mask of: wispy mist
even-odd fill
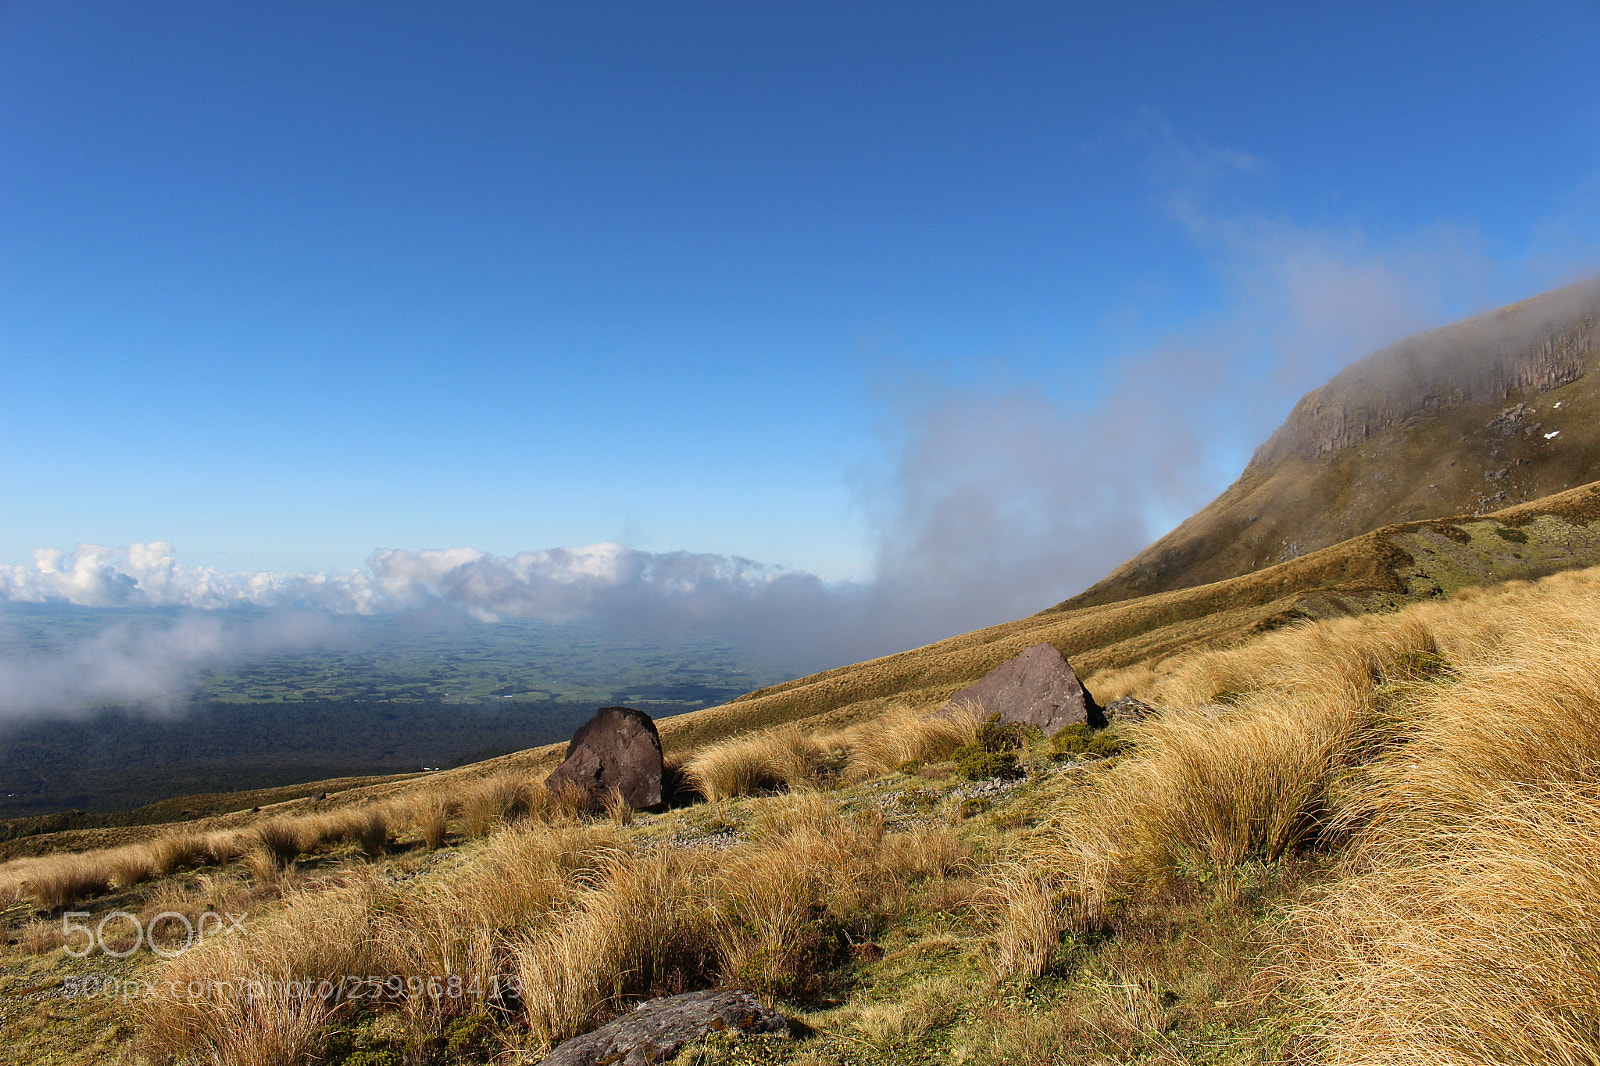
[[[47,714],[69,714],[107,701],[158,713],[176,710],[191,690],[201,670],[231,665],[261,656],[330,646],[341,639],[340,627],[328,615],[286,611],[240,623],[206,615],[189,615],[172,621],[152,618],[121,622],[57,651],[14,651],[0,657],[0,723]]]

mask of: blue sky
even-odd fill
[[[858,585],[947,586],[937,626],[971,628],[1079,591],[1225,486],[1298,395],[1358,356],[1401,335],[1593,274],[1600,263],[1600,6],[1593,2],[1268,4],[892,3],[103,3],[11,1],[0,6],[0,555],[20,589],[36,550],[166,543],[187,574],[362,572],[375,550],[475,549],[492,557],[616,542],[645,553],[739,557]]]

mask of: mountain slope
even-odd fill
[[[1222,580],[1288,560],[1392,523],[1473,513],[1526,502],[1600,478],[1600,375],[1591,373],[1600,363],[1600,282],[1590,280],[1401,341],[1356,363],[1298,402],[1287,420],[1258,450],[1239,479],[1210,504],[1093,587],[1059,605],[1064,608],[1087,607]]]

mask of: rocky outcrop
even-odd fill
[[[1038,643],[997,667],[977,682],[955,693],[938,713],[952,713],[963,708],[970,708],[981,717],[998,713],[1003,721],[1037,726],[1048,738],[1073,723],[1098,727],[1105,725],[1104,712],[1084,688],[1070,665],[1054,646]]]
[[[1105,706],[1104,711],[1106,718],[1112,723],[1129,723],[1143,721],[1149,718],[1158,716],[1160,712],[1154,707],[1131,696],[1125,696],[1112,701]]]
[[[1502,401],[1516,393],[1549,391],[1583,377],[1600,355],[1600,287],[1591,282],[1553,292],[1407,339],[1364,358],[1300,399],[1283,425],[1253,454],[1246,476],[1290,457],[1313,458],[1360,444],[1378,432],[1414,418],[1431,416],[1465,403]]]
[[[663,802],[664,763],[658,732],[650,715],[627,707],[600,708],[591,720],[577,730],[569,744],[565,760],[546,780],[546,787],[554,789],[565,783],[575,784],[585,792],[591,810],[603,807],[613,787],[632,808],[639,810],[655,807]]]
[[[1600,279],[1556,291],[1399,342],[1354,364],[1297,402],[1288,419],[1259,447],[1242,475],[1217,498],[1090,588],[1057,605],[1057,610],[1073,610],[1222,581],[1267,569],[1388,525],[1485,512],[1550,495],[1594,479],[1600,467],[1600,372]]]
[[[538,1066],[640,1066],[668,1062],[689,1042],[713,1033],[734,1032],[745,1034],[789,1034],[788,1021],[784,1016],[759,1003],[750,993],[740,990],[700,991],[648,1001],[599,1029],[559,1044]]]

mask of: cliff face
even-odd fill
[[[1496,510],[1600,478],[1600,374],[1589,373],[1600,366],[1600,281],[1590,281],[1406,339],[1357,362],[1299,401],[1284,424],[1257,450],[1240,478],[1218,498],[1094,587],[1059,607],[1090,606],[1222,580],[1278,563],[1391,523]]]
[[[1408,339],[1359,361],[1299,401],[1284,424],[1255,453],[1244,475],[1258,474],[1287,457],[1310,459],[1359,444],[1410,419],[1432,417],[1464,404],[1504,402],[1517,395],[1546,392],[1577,380],[1594,366],[1600,341],[1600,285],[1588,283],[1547,294]]]

